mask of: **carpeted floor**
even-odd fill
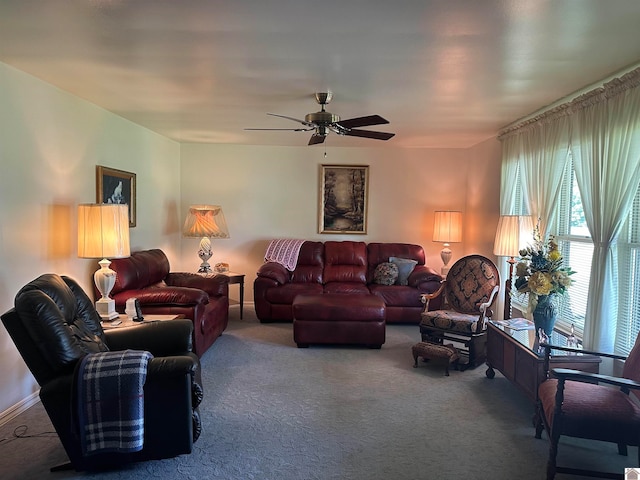
[[[237,307],[232,308],[229,328],[202,358],[205,399],[201,407],[203,433],[191,455],[133,465],[120,470],[93,474],[72,472],[48,473],[49,467],[67,461],[57,436],[45,433],[53,430],[40,403],[0,429],[0,467],[0,479],[135,479],[139,478],[248,480],[253,479],[293,480],[312,479],[394,480],[439,479],[543,479],[549,442],[535,439],[531,421],[534,406],[499,373],[492,381],[484,376],[485,367],[463,372],[453,371],[445,378],[442,366],[425,364],[414,370],[410,347],[421,339],[417,326],[387,326],[387,341],[380,351],[356,347],[314,347],[298,350],[292,340],[292,324],[259,324],[249,305],[244,320],[239,320]],[[624,470],[624,466],[636,466],[637,450],[633,447],[628,458],[618,456],[614,446],[602,443],[568,441],[561,446],[560,461]],[[14,431],[20,425],[26,426],[25,438],[15,438]],[[558,475],[558,479],[578,477]]]

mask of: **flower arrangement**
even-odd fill
[[[536,225],[533,234],[533,245],[519,251],[520,260],[516,266],[516,273],[515,286],[519,293],[528,294],[528,307],[529,313],[533,312],[537,306],[539,297],[565,293],[567,289],[573,282],[570,276],[575,273],[570,267],[562,266],[563,258],[553,237],[550,237],[546,244],[541,238],[539,229]]]

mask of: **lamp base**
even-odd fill
[[[100,298],[96,303],[96,309],[100,317],[104,321],[112,321],[119,318],[119,313],[115,309],[115,301],[110,298]]]
[[[450,269],[448,265],[452,257],[452,252],[449,247],[449,243],[444,243],[444,248],[440,251],[441,258],[443,262],[443,266],[441,269],[441,275],[446,277]]]
[[[208,262],[208,261],[212,256],[211,243],[209,237],[203,237],[200,243],[200,247],[198,251],[198,255],[202,262],[199,268],[198,273],[212,273],[212,270]]]
[[[198,273],[213,273],[209,263],[207,262],[203,262],[200,266],[197,272]]]

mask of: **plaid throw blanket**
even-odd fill
[[[289,271],[293,271],[296,266],[300,249],[305,240],[289,239],[274,239],[269,244],[265,256],[265,261],[271,261],[279,263],[286,267]]]
[[[144,437],[144,415],[143,386],[146,378],[148,361],[153,357],[149,352],[130,350],[105,352],[86,355],[80,363],[77,373],[77,381],[79,426],[82,448],[85,455],[108,452],[133,452],[142,450]]]

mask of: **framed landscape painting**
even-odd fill
[[[321,165],[320,180],[319,233],[367,234],[367,215],[369,166],[347,165]]]
[[[129,208],[129,221],[130,227],[136,227],[136,174],[124,171],[98,165],[96,168],[96,203],[127,204]]]

